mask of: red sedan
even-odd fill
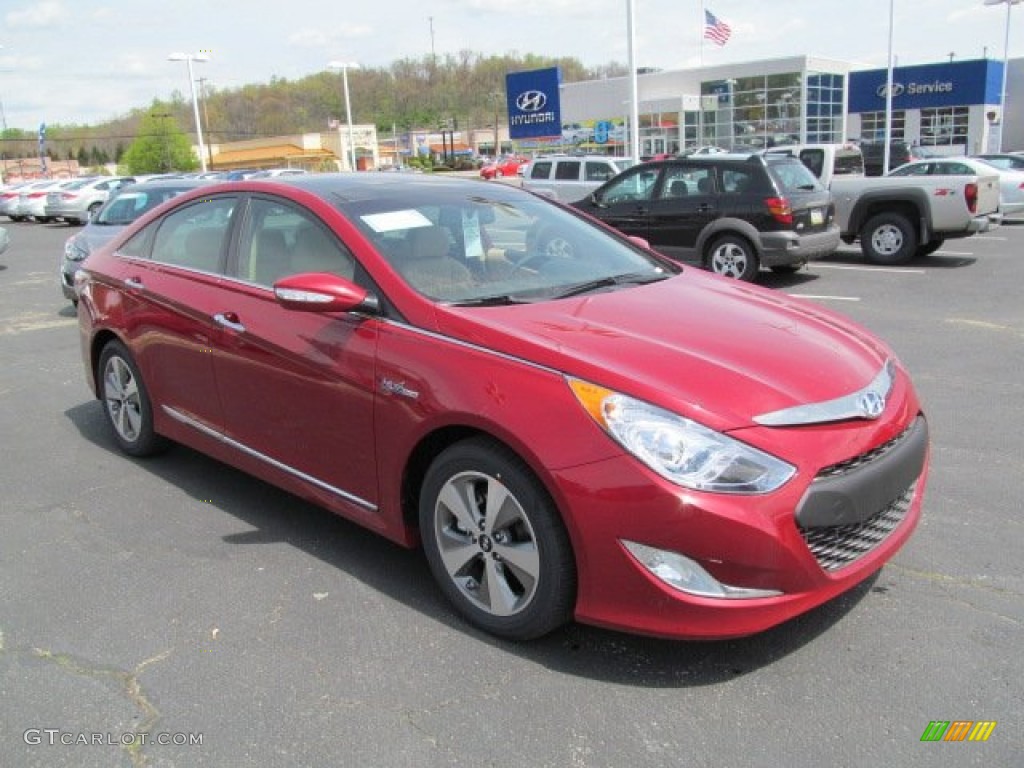
[[[525,165],[530,161],[526,158],[518,157],[504,157],[481,166],[480,175],[483,179],[492,180],[496,178],[509,177],[513,177],[517,175],[521,166]]]
[[[458,179],[424,178],[413,184],[386,174],[338,174],[219,184],[189,192],[149,213],[85,261],[76,278],[83,359],[87,378],[122,450],[143,457],[180,442],[262,478],[411,547],[421,546],[442,592],[472,624],[506,638],[537,638],[570,620],[673,638],[729,637],[759,632],[829,600],[867,578],[895,555],[919,521],[928,467],[928,430],[907,372],[883,341],[819,306],[675,264],[579,213],[518,189]]]

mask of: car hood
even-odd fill
[[[84,245],[87,251],[90,253],[94,252],[111,241],[124,230],[126,225],[99,225],[90,223],[76,235],[76,240],[80,245]]]
[[[654,284],[535,304],[484,308],[447,307],[438,313],[440,332],[652,402],[720,430],[750,426],[756,416],[793,406],[826,401],[850,394],[869,384],[892,354],[884,344],[853,323],[818,306],[765,289],[687,269],[683,274]]]

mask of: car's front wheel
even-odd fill
[[[897,213],[879,213],[869,219],[864,225],[860,232],[861,249],[864,257],[869,263],[883,265],[903,264],[910,260],[917,250],[917,236],[911,223],[905,216]]]
[[[716,274],[753,283],[759,273],[759,263],[757,255],[749,241],[742,237],[734,235],[725,235],[718,238],[713,242],[708,250],[705,262],[708,269]]]
[[[99,359],[99,392],[107,419],[112,428],[116,442],[125,453],[140,457],[151,455],[163,450],[167,444],[166,439],[154,432],[152,408],[147,389],[132,357],[125,346],[120,341],[111,341],[104,348]]]
[[[456,443],[439,454],[427,472],[420,495],[419,510],[421,534],[428,563],[443,592],[460,613],[479,628],[507,639],[527,640],[546,634],[569,620],[575,599],[576,573],[571,548],[566,531],[550,497],[527,466],[507,448],[488,438],[475,438]]]
[[[925,257],[930,255],[940,249],[944,244],[945,240],[942,238],[933,240],[921,245],[918,247],[915,255],[918,257]]]

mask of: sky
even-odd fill
[[[484,55],[527,54],[575,57],[588,66],[628,61],[627,0],[276,0],[0,0],[0,102],[6,127],[35,131],[41,124],[90,124],[117,117],[178,91],[190,99],[187,63],[166,59],[171,52],[209,53],[209,61],[195,64],[195,77],[220,90],[267,82],[273,77],[295,79],[326,70],[329,61],[354,62],[366,67],[385,67],[399,59],[452,55],[467,50]],[[708,0],[634,0],[637,66],[678,69],[808,54],[850,62],[858,68],[884,68],[888,46],[890,5],[893,9],[893,51],[900,66],[1003,56],[1007,5],[987,6],[978,0]],[[724,47],[702,41],[702,5],[731,26],[732,36]],[[1024,56],[1024,4],[1011,11],[1009,56]]]

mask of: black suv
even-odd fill
[[[654,249],[678,260],[695,261],[717,274],[749,281],[755,280],[762,265],[778,272],[794,272],[809,260],[831,254],[839,245],[840,235],[830,194],[796,157],[759,153],[750,155],[723,154],[685,157],[648,163],[628,169],[573,205],[625,233],[646,239]]]

